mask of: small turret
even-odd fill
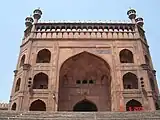
[[[143,18],[142,17],[138,17],[137,19],[136,17],[136,22],[139,26],[143,27],[144,23]]]
[[[26,27],[28,27],[32,25],[33,21],[34,21],[32,17],[26,17],[25,22]]]
[[[129,10],[128,10],[127,14],[129,18],[129,20],[130,18],[132,22],[135,23],[136,14],[136,10],[132,9],[131,9]]]
[[[37,9],[35,9],[33,13],[34,21],[34,23],[37,23],[40,18],[41,18],[42,12],[39,8]]]

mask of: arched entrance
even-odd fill
[[[110,68],[107,62],[102,59],[103,58],[97,57],[97,56],[87,52],[83,52],[81,53],[71,57],[64,62],[61,67],[59,77],[59,83],[58,110],[61,111],[72,111],[73,109],[74,104],[78,101],[84,98],[84,99],[91,98],[90,100],[93,101],[96,105],[99,111],[111,111],[111,81]]]
[[[12,106],[11,110],[16,110],[16,108],[17,104],[15,102]]]
[[[46,104],[41,100],[37,100],[33,102],[32,102],[29,109],[31,111],[46,111]]]
[[[84,100],[79,102],[74,106],[73,111],[83,112],[86,111],[86,112],[93,111],[97,111],[97,108],[95,104],[87,100]]]
[[[142,105],[139,101],[133,99],[129,101],[128,101],[126,105],[126,111],[139,111],[143,110]]]

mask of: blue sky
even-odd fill
[[[1,53],[0,60],[0,68],[1,66],[0,72],[1,76],[0,80],[1,84],[0,91],[0,102],[8,102],[12,85],[14,75],[12,70],[15,70],[19,53],[19,48],[23,36],[23,32],[25,27],[24,20],[27,16],[31,15],[34,9],[40,7],[43,11],[42,20],[128,20],[126,13],[129,7],[135,8],[137,12],[138,16],[144,17],[146,34],[150,48],[151,56],[152,54],[154,68],[157,70],[157,79],[159,79],[159,85],[160,83],[160,63],[159,65],[160,58],[160,54],[159,56],[160,49],[159,45],[160,41],[160,32],[159,28],[160,12],[159,8],[160,4],[160,0],[44,0],[28,0],[24,1],[20,0],[2,0],[0,4],[0,9],[1,13],[0,16],[0,41],[1,45],[0,49]]]

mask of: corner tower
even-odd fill
[[[158,93],[159,93],[157,84],[155,71],[153,67],[145,33],[143,26],[143,18],[136,18],[136,12],[134,9],[130,9],[127,13],[132,22],[125,22],[121,23],[117,22],[97,21],[65,21],[43,22],[39,22],[42,12],[39,8],[33,11],[33,17],[27,17],[25,22],[26,26],[24,33],[24,38],[20,47],[20,52],[16,70],[14,71],[15,75],[10,100],[10,110],[25,111],[133,111],[137,110],[152,111],[156,110],[156,105]]]

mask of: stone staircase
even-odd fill
[[[150,112],[24,112],[6,111],[0,111],[0,120],[160,120],[160,111]]]

